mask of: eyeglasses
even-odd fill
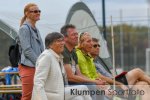
[[[100,45],[98,44],[93,45],[94,48],[100,47]]]
[[[78,36],[78,33],[76,32],[71,35],[73,36]]]
[[[41,10],[32,10],[34,11],[30,11],[30,13],[41,13]]]

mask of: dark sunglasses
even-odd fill
[[[30,13],[41,13],[41,10],[33,10],[35,11],[30,11]]]
[[[93,45],[94,48],[100,47],[100,45],[98,44]]]

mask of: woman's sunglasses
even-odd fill
[[[41,13],[41,10],[32,10],[34,11],[30,11],[30,13]]]

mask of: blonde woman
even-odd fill
[[[21,51],[21,57],[19,67],[19,74],[21,78],[22,82],[22,100],[31,100],[32,91],[33,87],[33,79],[35,71],[35,63],[38,57],[42,52],[44,49],[43,43],[38,29],[36,27],[36,23],[39,19],[40,21],[40,14],[41,12],[36,4],[32,3],[30,3],[26,5],[24,9],[24,15],[21,21],[20,26],[19,32],[19,36]]]
[[[99,73],[97,73],[93,60],[92,56],[89,54],[91,51],[93,46],[92,42],[92,38],[90,34],[86,32],[82,33],[81,34],[79,40],[79,44],[76,50],[76,53],[78,58],[78,62],[81,73],[92,80],[99,80],[103,81],[101,80],[105,81],[110,84],[114,84],[113,83],[112,79],[105,77]],[[122,89],[126,90],[128,88],[124,86],[125,85],[119,82],[116,82],[117,86],[118,84]]]

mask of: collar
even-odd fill
[[[94,58],[88,53],[83,52],[81,49],[77,48],[77,50],[83,54],[83,55],[92,59]]]
[[[65,46],[67,45],[64,45],[64,49],[69,53],[75,52],[75,48],[72,49],[72,51],[69,51],[67,47]]]
[[[55,59],[62,60],[63,58],[62,54],[58,55],[56,52],[51,49],[48,50],[57,58]]]
[[[35,25],[35,28],[33,28],[30,22],[26,19],[23,24],[26,24],[32,28],[32,30],[35,29],[37,29]]]
[[[23,24],[26,24],[30,26],[31,27],[32,27],[30,22],[27,20],[25,20]]]

